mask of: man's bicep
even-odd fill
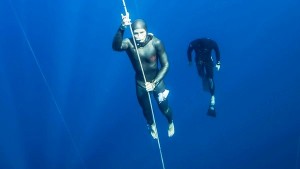
[[[165,52],[161,54],[160,57],[160,61],[162,66],[167,65],[168,65],[168,58],[166,52]]]
[[[166,51],[165,52],[165,48],[163,44],[160,40],[156,40],[155,45],[156,50],[159,56],[161,56],[165,55]]]
[[[130,39],[124,39],[121,44],[121,48],[120,46],[121,50],[127,50],[129,46],[130,41],[128,40]]]

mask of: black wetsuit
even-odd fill
[[[192,62],[192,55],[193,49],[195,52],[195,61],[196,63],[199,76],[203,79],[204,85],[208,79],[209,85],[209,90],[212,96],[213,94],[214,96],[215,89],[213,77],[213,73],[214,63],[212,57],[212,50],[216,51],[215,52],[216,62],[220,64],[220,54],[219,49],[217,44],[214,40],[207,38],[200,38],[202,39],[197,39],[191,42],[190,43],[187,52],[187,54],[189,62]]]
[[[167,55],[163,43],[159,39],[154,36],[149,34],[146,38],[145,43],[141,44],[137,44],[138,46],[138,51],[141,61],[146,79],[147,82],[154,82],[156,85],[155,89],[152,92],[161,112],[165,115],[169,123],[172,123],[172,112],[168,104],[168,98],[161,102],[158,101],[158,94],[165,91],[165,85],[163,79],[168,71],[169,65]],[[149,125],[153,125],[153,121],[152,114],[148,94],[145,87],[145,83],[136,50],[134,46],[133,39],[129,38],[123,39],[124,31],[121,26],[117,32],[113,40],[112,48],[116,51],[126,51],[127,55],[128,55],[136,74],[135,73],[136,85],[136,93],[140,106],[142,107],[143,113]]]

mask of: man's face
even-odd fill
[[[138,43],[143,42],[145,41],[146,37],[147,33],[146,35],[146,30],[144,29],[136,29],[133,31],[134,37],[135,39]]]

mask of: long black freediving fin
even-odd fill
[[[207,115],[212,117],[216,117],[216,112],[215,105],[209,105],[208,112],[207,110]]]

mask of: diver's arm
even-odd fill
[[[216,42],[214,42],[214,44],[213,48],[215,52],[216,62],[216,67],[219,72],[221,66],[220,57],[220,52],[218,46]]]
[[[218,46],[216,46],[215,51],[216,57],[216,61],[219,62],[220,62],[220,52]]]
[[[113,50],[118,51],[122,51],[127,49],[128,47],[128,43],[125,43],[128,41],[123,41],[123,38],[125,27],[121,25],[118,30],[114,37],[112,45]]]
[[[221,62],[220,61],[220,53],[219,48],[216,42],[214,42],[214,44],[213,48],[215,52],[215,55],[217,63]]]
[[[158,84],[165,76],[169,68],[169,64],[167,55],[163,44],[160,40],[156,39],[154,43],[154,45],[157,51],[156,51],[160,62],[161,68],[158,73],[153,82],[156,84]]]

